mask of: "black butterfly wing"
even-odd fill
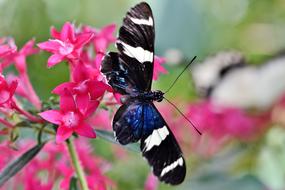
[[[141,140],[141,149],[143,156],[147,159],[149,164],[152,166],[154,175],[158,177],[160,181],[163,181],[170,184],[175,185],[179,184],[183,182],[186,174],[186,166],[185,161],[183,157],[182,152],[173,134],[159,112],[153,104],[149,104],[153,117],[157,118],[158,122],[154,124],[155,126],[153,131],[148,134],[144,134]]]
[[[137,83],[141,88],[142,91],[150,91],[151,87],[153,72],[154,46],[155,33],[154,28],[154,21],[151,9],[147,3],[143,2],[138,4],[127,12],[127,14],[123,21],[123,24],[119,30],[119,36],[116,44],[119,51],[119,55],[122,60],[126,63],[139,80]]]
[[[124,63],[126,62],[120,58],[119,54],[114,52],[111,52],[106,55],[105,56],[102,62],[102,66],[101,71],[106,77],[108,82],[116,92],[117,92],[124,95],[127,94],[136,94],[140,92],[142,88],[140,85],[140,80],[139,78],[133,70],[129,68],[128,64]]]
[[[161,115],[152,103],[138,102],[130,102],[126,105],[121,106],[115,115],[113,122],[113,127],[116,138],[121,144],[126,144],[137,141],[141,138],[141,147],[142,155],[146,158],[153,169],[153,173],[162,181],[175,185],[180,183],[184,180],[186,173],[186,168],[184,159],[180,148],[174,136],[168,127]]]

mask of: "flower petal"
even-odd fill
[[[100,97],[106,92],[104,91],[108,91],[111,92],[112,90],[112,88],[108,85],[103,82],[99,81],[90,81],[88,84],[89,86],[91,98],[93,100],[95,100]]]
[[[62,28],[61,33],[61,40],[63,41],[67,41],[69,40],[70,42],[74,42],[74,40],[75,38],[73,25],[69,22],[66,22]]]
[[[87,92],[86,93],[78,94],[77,94],[76,98],[76,102],[79,110],[80,110],[81,113],[85,113],[86,110],[89,104],[89,96]]]
[[[29,55],[34,54],[38,52],[38,49],[34,48],[33,48],[35,41],[35,39],[32,39],[28,41],[22,48],[19,53],[23,55],[27,55],[25,56]]]
[[[75,130],[76,133],[82,136],[88,137],[91,138],[96,138],[96,134],[93,128],[89,125],[85,123],[82,123],[82,125],[78,126]]]
[[[98,107],[100,102],[98,101],[90,100],[88,106],[85,111],[84,115],[86,116],[84,117],[88,117],[95,112]]]
[[[93,38],[94,34],[95,33],[89,32],[88,33],[84,33],[77,35],[76,43],[75,44],[75,48],[81,48],[86,44]]]
[[[102,63],[102,61],[105,55],[105,52],[100,52],[100,50],[96,50],[95,64],[96,68],[100,68]]]
[[[52,26],[50,30],[50,33],[52,37],[56,39],[60,39],[60,32],[57,31],[55,27]]]
[[[59,95],[64,94],[65,89],[67,89],[71,91],[73,91],[71,90],[75,87],[75,83],[73,82],[65,82],[61,84],[56,87],[52,90],[52,93]]]
[[[64,126],[59,126],[57,130],[56,137],[56,141],[57,143],[61,143],[67,139],[72,135],[73,131],[73,130]]]
[[[37,44],[38,47],[43,50],[48,51],[52,53],[53,53],[57,52],[60,47],[62,46],[62,42],[59,40],[51,40],[47,41],[40,43]]]
[[[49,111],[45,111],[38,114],[44,119],[54,124],[60,125],[59,124],[61,123],[62,115],[60,112],[61,111],[55,110],[47,110]]]
[[[57,54],[53,54],[55,55],[50,56],[48,60],[48,68],[49,68],[57,64],[62,61],[63,61],[64,57],[64,56]]]
[[[116,39],[113,34],[115,32],[116,26],[115,24],[111,24],[106,26],[101,30],[101,33],[107,38],[109,42],[115,42]]]
[[[14,94],[18,85],[18,81],[17,80],[13,80],[15,81],[12,81],[9,87],[10,97],[11,98]]]
[[[76,111],[77,109],[77,107],[73,96],[71,92],[67,89],[66,88],[64,94],[61,94],[60,99],[60,110],[64,112],[72,111]]]

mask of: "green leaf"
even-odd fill
[[[97,135],[101,138],[106,140],[112,143],[122,146],[119,142],[115,140],[113,133],[114,132],[104,130],[96,129],[95,131]],[[132,143],[134,144],[130,144],[123,146],[129,150],[137,152],[140,152],[139,144],[137,143]]]
[[[77,178],[73,176],[70,181],[69,190],[79,190],[78,183],[77,184],[78,179]]]
[[[36,156],[43,147],[44,147],[45,143],[41,143],[43,144],[38,144],[32,148],[16,159],[9,164],[0,174],[0,187],[8,180],[16,174]]]

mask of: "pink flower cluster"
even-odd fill
[[[0,95],[1,99],[0,104],[0,113],[5,116],[10,115],[12,109],[25,117],[29,120],[33,122],[41,122],[43,121],[39,118],[22,109],[18,102],[17,98],[14,95],[16,94],[29,101],[37,110],[41,109],[41,102],[35,91],[32,86],[27,72],[27,68],[26,57],[35,54],[40,50],[34,48],[34,40],[29,41],[21,48],[23,49],[18,50],[12,38],[1,38],[0,41]],[[10,73],[5,77],[2,72],[11,65],[14,65],[19,75],[15,75]],[[1,123],[8,127],[12,127],[13,125],[3,118],[0,118]]]
[[[201,101],[189,105],[188,108],[187,115],[194,124],[202,131],[203,135],[202,137],[196,136],[198,135],[193,136],[193,140],[192,145],[195,150],[205,155],[211,155],[219,150],[224,144],[230,140],[237,139],[241,141],[250,141],[255,139],[260,136],[263,131],[270,121],[269,112],[251,113],[245,110],[239,108],[229,107],[218,105],[213,102],[209,101]]]
[[[106,92],[112,92],[111,86],[107,85],[100,71],[101,62],[106,52],[108,46],[116,40],[113,36],[115,29],[115,25],[110,25],[105,27],[99,31],[88,26],[84,26],[77,30],[70,22],[65,23],[60,32],[53,28],[51,30],[51,35],[53,38],[48,41],[37,44],[41,49],[53,53],[48,60],[48,67],[52,67],[62,61],[66,61],[69,62],[71,79],[70,82],[66,82],[56,87],[52,92],[60,96],[60,110],[50,110],[40,113],[40,116],[46,120],[59,126],[57,132],[57,142],[62,142],[71,136],[73,132],[74,132],[80,135],[92,138],[96,137],[95,133],[90,125],[86,120],[94,113],[103,97]],[[157,79],[158,72],[165,72],[160,65],[163,62],[161,58],[155,58],[158,60],[155,64],[158,69],[154,69],[155,76]],[[90,48],[94,50],[94,52],[90,52]]]
[[[76,176],[74,169],[70,164],[70,158],[66,146],[63,144],[56,144],[53,142],[49,142],[37,156],[19,173],[11,180],[6,183],[1,189],[18,189],[21,187],[26,190],[46,190],[55,189],[68,190],[71,178]],[[80,157],[81,164],[84,168],[87,175],[87,181],[90,189],[103,190],[115,187],[115,183],[108,178],[104,176],[104,173],[108,171],[111,165],[99,157],[92,154],[92,149],[86,141],[81,139],[75,141],[75,145]],[[0,162],[0,170],[6,166],[9,162],[11,157],[15,157],[20,155],[35,144],[31,141],[21,141],[17,147],[18,151],[11,149],[6,141],[5,141],[0,144],[1,157]]]
[[[114,37],[115,27],[114,23],[99,30],[86,25],[76,29],[73,24],[66,22],[60,31],[52,27],[50,40],[36,44],[39,47],[35,47],[35,39],[28,41],[19,51],[12,38],[0,38],[0,123],[6,127],[1,127],[0,134],[12,134],[19,119],[25,120],[31,122],[31,126],[41,124],[45,124],[46,121],[58,126],[56,129],[56,144],[49,142],[37,157],[31,161],[27,167],[19,173],[14,179],[17,183],[9,182],[3,188],[8,188],[17,189],[16,184],[22,183],[24,189],[49,189],[54,188],[55,181],[59,181],[60,189],[69,189],[69,184],[71,179],[75,174],[74,170],[69,163],[69,156],[65,146],[62,142],[69,138],[73,133],[90,138],[95,138],[96,134],[92,126],[98,126],[99,128],[110,129],[110,116],[109,112],[103,109],[98,109],[100,102],[107,106],[111,106],[120,102],[120,95],[114,92],[112,88],[106,83],[105,78],[100,71],[101,63],[109,45],[115,42],[116,38]],[[54,88],[53,93],[59,96],[59,109],[43,110],[44,107],[41,101],[31,83],[28,73],[27,57],[38,54],[41,49],[52,54],[47,61],[48,68],[53,67],[63,61],[68,63],[70,71],[70,80],[61,84]],[[76,140],[76,147],[83,166],[87,175],[87,179],[90,189],[95,189],[102,190],[108,187],[114,187],[114,183],[107,178],[103,176],[104,170],[108,169],[108,165],[100,159],[91,154],[89,145],[83,140]],[[11,157],[19,156],[27,150],[32,143],[26,142],[18,147],[19,151],[15,152],[10,146],[14,146],[18,143],[13,142],[3,141],[0,145],[1,156],[0,163],[1,170],[9,162]],[[162,58],[155,56],[154,64],[153,79],[157,80],[160,73],[164,73],[168,72],[161,65],[166,61]],[[3,73],[9,66],[14,66],[18,74],[8,73],[5,77]],[[31,104],[29,111],[25,110],[21,100],[26,99]],[[157,183],[153,176],[148,179],[147,184]],[[16,114],[20,115],[16,120],[11,119],[11,115]],[[42,179],[40,173],[47,173],[47,179]],[[151,189],[155,189],[156,185],[152,185]],[[123,155],[119,151],[117,155]],[[99,113],[94,114],[95,111]]]

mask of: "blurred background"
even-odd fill
[[[249,138],[243,138],[243,128],[238,136],[224,134],[214,135],[209,133],[212,138],[199,137],[191,130],[181,138],[182,146],[188,161],[188,172],[186,180],[181,186],[171,187],[161,184],[158,189],[188,189],[199,190],[210,189],[214,190],[227,189],[235,190],[244,189],[254,190],[262,189],[285,190],[285,160],[284,101],[281,96],[285,93],[284,87],[285,81],[282,71],[275,75],[276,69],[265,69],[267,64],[276,67],[271,63],[277,60],[280,70],[284,70],[285,60],[281,53],[285,47],[285,0],[279,0],[264,1],[258,0],[158,0],[152,1],[148,1],[152,9],[155,17],[156,37],[155,51],[157,55],[166,57],[167,61],[165,66],[169,74],[163,75],[154,83],[154,88],[165,90],[181,71],[189,60],[196,55],[198,60],[182,77],[168,95],[171,100],[181,107],[182,111],[195,121],[197,126],[214,124],[218,129],[222,125],[229,126],[225,120],[220,124],[211,106],[214,100],[219,100],[219,106],[224,106],[222,110],[235,109],[250,118],[267,118],[261,124],[257,122],[252,125],[254,135]],[[64,22],[69,21],[73,22],[77,25],[84,24],[99,28],[114,22],[119,28],[128,8],[141,1],[129,0],[14,0],[0,0],[0,36],[10,36],[14,38],[19,48],[31,38],[35,38],[37,43],[47,40],[50,36],[49,32],[51,25],[60,29]],[[127,190],[143,189],[148,174],[149,168],[138,152],[126,151],[127,159],[121,159],[112,153],[110,144],[99,139],[92,141],[95,153],[112,162],[112,168],[106,173],[117,185],[118,189]],[[195,71],[198,65],[203,65],[205,60],[219,62],[223,62],[225,55],[218,59],[214,55],[222,51],[233,51],[240,52],[242,61],[246,65],[235,80],[211,95],[199,94],[199,75],[215,75],[217,69],[213,68],[208,70],[201,67]],[[46,65],[49,54],[43,52],[36,55],[28,57],[29,73],[33,84],[40,97],[45,101],[51,94],[51,90],[57,85],[69,79],[67,65],[61,64],[48,70]],[[247,103],[236,103],[236,99],[231,96],[229,101],[223,103],[224,92],[230,92],[240,78],[246,85],[250,80],[250,85],[236,91],[246,95]],[[176,123],[173,130],[177,130],[176,134],[182,133],[178,128],[192,127],[186,122],[180,120],[176,112],[170,113],[163,111],[168,105],[161,104],[161,108],[164,115],[171,114],[169,123]],[[216,81],[215,87],[224,81],[230,81],[233,71],[225,77]],[[255,101],[257,97],[269,97],[266,104]],[[239,123],[244,117],[231,119],[237,128]],[[244,93],[260,85],[262,87],[252,93]],[[211,114],[215,116],[215,123],[204,123],[211,120]],[[270,79],[260,84],[260,76]],[[192,79],[192,68],[198,75]],[[264,70],[263,75],[256,73],[255,69],[259,71]],[[251,71],[252,75],[246,74],[247,70]],[[274,86],[279,86],[277,92]],[[254,130],[260,126],[261,130]],[[242,76],[250,76],[249,79]],[[218,110],[219,114],[224,111]],[[267,75],[268,70],[272,71]],[[270,95],[274,90],[274,95]]]

